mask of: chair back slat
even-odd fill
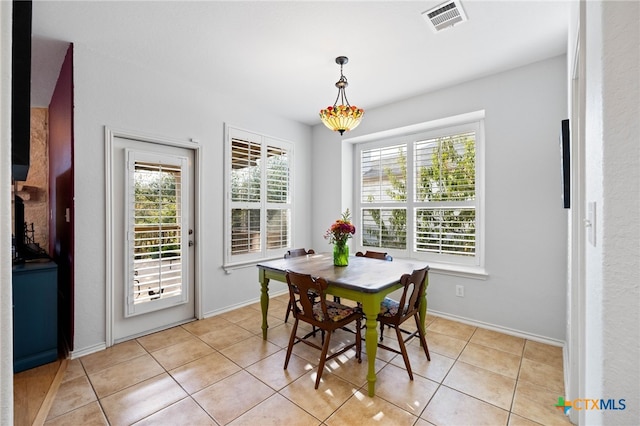
[[[359,251],[355,254],[359,257],[364,257],[378,259],[392,261],[392,256],[389,255],[385,252],[370,251],[366,251],[365,253]]]
[[[288,271],[286,274],[287,281],[289,288],[290,300],[295,302],[294,314],[301,319],[312,324],[319,324],[329,321],[325,297],[325,291],[329,285],[324,278],[314,278],[309,275]],[[313,312],[314,300],[316,304],[320,304],[323,315],[323,322],[316,319]]]
[[[299,248],[297,249],[292,249],[288,251],[285,253],[284,258],[289,258],[303,256],[309,254],[315,254],[315,252],[313,249],[305,250],[305,248]]]
[[[420,295],[426,290],[428,270],[430,268],[426,267],[419,270],[415,270],[410,274],[406,274],[401,277],[401,283],[404,287],[402,296],[399,302],[401,309],[399,309],[397,315],[399,323],[401,323],[407,318],[417,313],[421,302]]]

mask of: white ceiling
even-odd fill
[[[319,123],[318,110],[334,103],[337,92],[334,83],[339,79],[339,66],[334,62],[337,56],[349,56],[344,72],[349,82],[347,93],[350,103],[366,110],[424,93],[566,53],[569,2],[557,0],[535,1],[518,0],[498,1],[461,0],[469,20],[438,33],[433,32],[420,14],[443,1],[238,1],[75,1],[65,2],[34,0],[33,5],[32,106],[47,106],[69,41],[124,61],[136,62],[192,82],[213,94],[228,94],[291,119],[311,125]]]

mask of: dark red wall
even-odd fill
[[[73,45],[69,45],[49,107],[49,196],[51,213],[50,220],[50,243],[49,252],[58,265],[58,290],[59,296],[58,305],[59,335],[63,351],[73,350],[73,320],[74,294],[73,267],[74,237],[73,228],[74,218],[73,145],[74,141],[73,102]]]

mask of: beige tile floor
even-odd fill
[[[116,345],[106,350],[77,359],[71,360],[46,421],[50,425],[108,424],[113,425],[354,425],[500,425],[571,424],[554,405],[563,393],[562,352],[560,348],[428,315],[427,336],[431,357],[429,363],[415,340],[408,346],[415,381],[409,381],[401,356],[380,349],[376,359],[377,381],[375,398],[367,397],[366,355],[360,365],[350,351],[328,363],[318,390],[313,389],[319,352],[305,345],[296,345],[287,371],[282,368],[293,319],[285,325],[286,295],[270,299],[269,341],[262,341],[260,306],[255,304],[204,320],[194,322]],[[339,331],[332,336],[332,344],[336,346],[354,337],[348,333]],[[385,343],[395,342],[395,336],[385,331]]]

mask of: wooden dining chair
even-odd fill
[[[360,309],[343,305],[326,299],[326,291],[328,284],[324,278],[314,278],[310,275],[286,271],[286,277],[289,289],[290,300],[294,305],[293,313],[295,320],[291,333],[284,365],[286,371],[292,352],[293,346],[297,343],[302,342],[321,351],[320,360],[314,389],[318,388],[326,361],[340,355],[355,346],[357,360],[361,363],[361,346],[362,340],[360,331],[363,315]],[[338,329],[343,328],[355,321],[355,342],[349,344],[327,357],[332,333]],[[298,327],[300,321],[307,323],[327,334],[321,346],[310,340],[313,331],[301,337],[297,335]],[[312,294],[316,295],[318,300],[315,302],[310,299]]]
[[[288,258],[302,256],[310,254],[315,254],[315,251],[312,249],[307,250],[304,248],[300,248],[296,249],[292,249],[286,252],[283,258],[287,259]]]
[[[380,323],[380,341],[377,347],[402,355],[410,380],[413,380],[413,376],[406,347],[406,343],[415,337],[419,337],[420,341],[428,360],[430,361],[430,356],[425,336],[423,329],[420,325],[420,317],[419,313],[420,305],[426,299],[419,296],[424,293],[428,284],[428,272],[429,266],[422,269],[414,270],[412,274],[406,274],[402,276],[400,281],[403,287],[402,295],[399,302],[389,298],[385,298],[381,304],[381,310],[377,318]],[[384,337],[383,334],[384,325],[387,325],[395,329],[400,350],[386,346],[382,342]],[[417,328],[415,332],[408,331],[400,327],[403,323],[413,317]],[[410,335],[404,338],[402,333]]]
[[[315,254],[315,251],[312,249],[307,250],[304,248],[297,248],[299,249],[294,249],[287,251],[284,256],[285,259],[295,257],[304,256],[310,254]],[[293,310],[294,304],[290,301],[289,301],[286,312],[285,317],[285,322],[288,322],[289,315]]]
[[[359,257],[365,257],[378,259],[391,261],[393,260],[392,256],[389,255],[385,252],[370,251],[366,251],[365,253],[358,251],[355,255]]]

